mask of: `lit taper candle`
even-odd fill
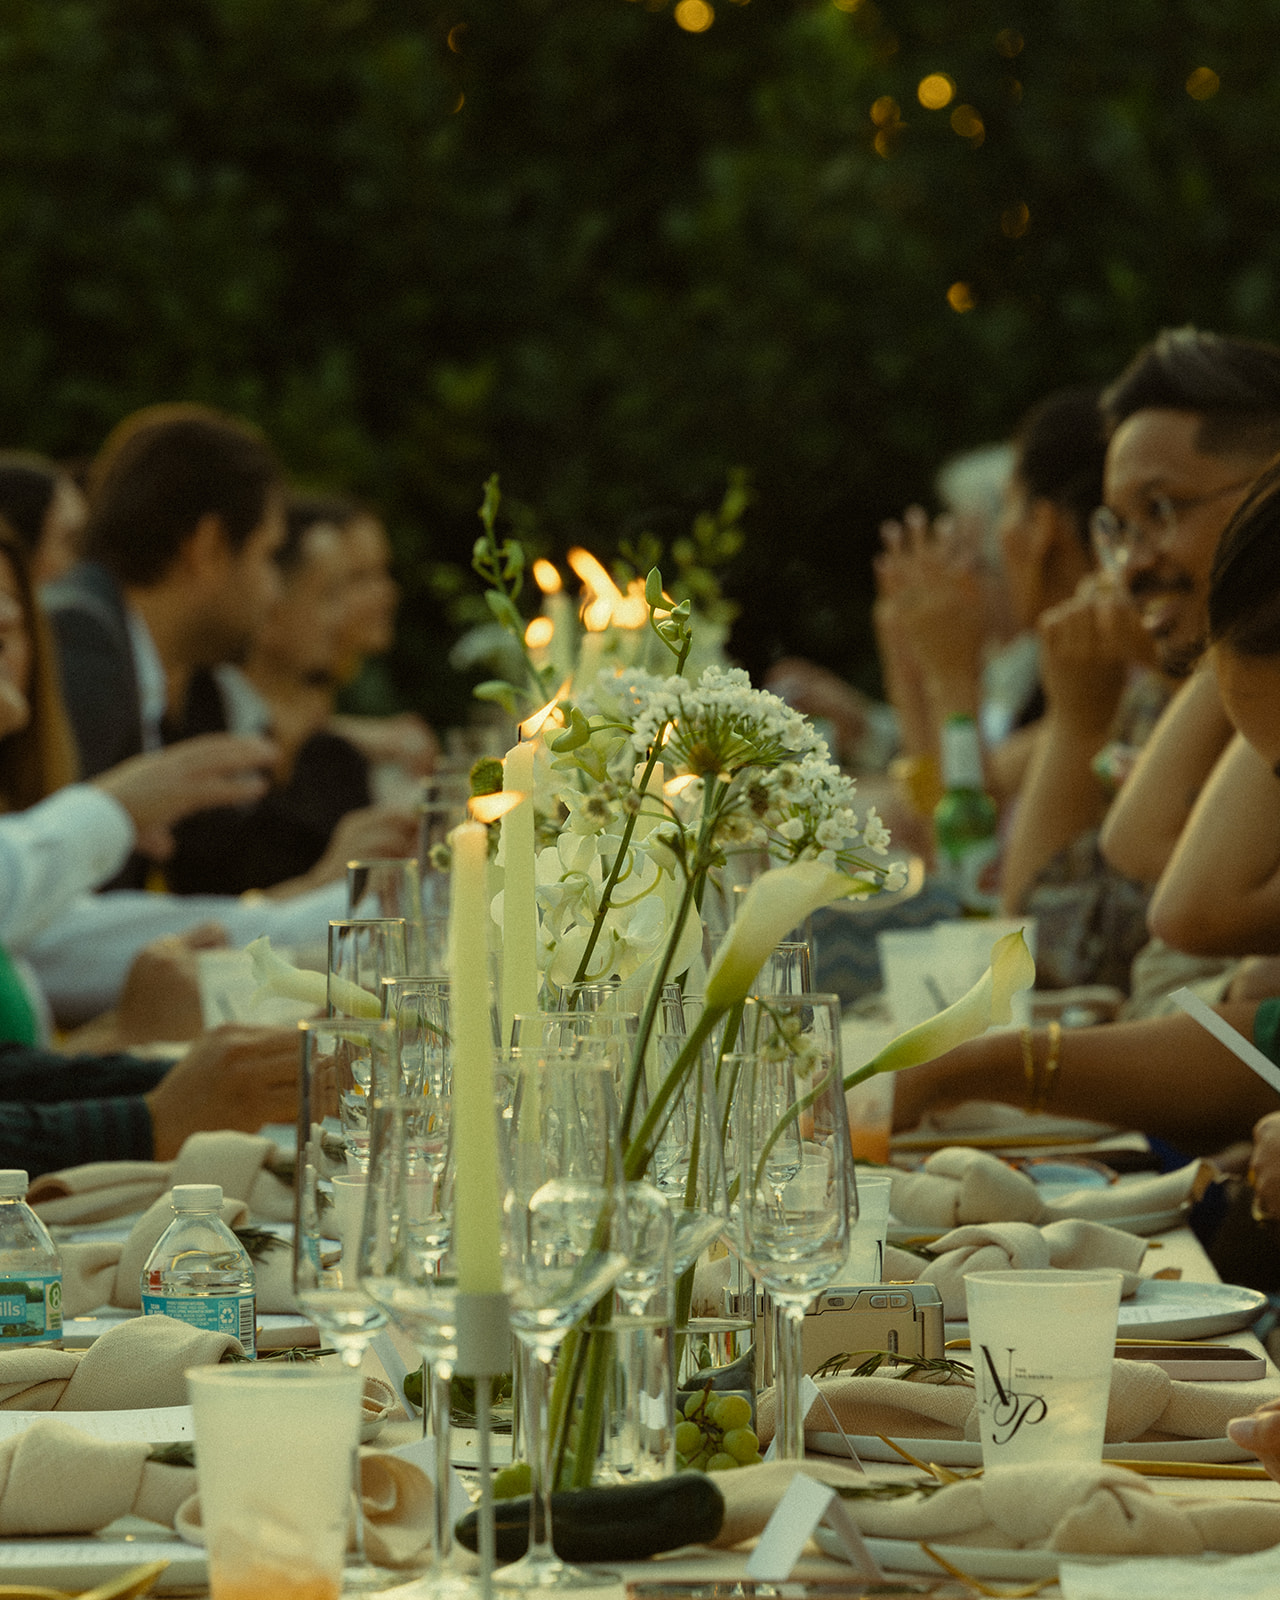
[[[509,750],[504,760],[503,793],[523,796],[502,822],[503,880],[503,914],[502,1023],[504,1040],[510,1040],[512,1016],[538,1011],[539,977],[537,958],[537,918],[535,884],[535,817],[533,795],[536,740],[526,737]]]

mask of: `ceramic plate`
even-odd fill
[[[110,1535],[51,1538],[6,1538],[0,1542],[0,1583],[62,1589],[78,1593],[145,1563],[162,1560],[170,1563],[152,1592],[160,1595],[173,1590],[203,1589],[208,1580],[205,1552],[170,1533],[167,1539],[156,1525],[128,1519],[150,1532],[136,1535],[116,1532],[122,1524],[113,1524]]]
[[[1065,1561],[1095,1565],[1113,1564],[1108,1558],[1094,1558],[1041,1549],[1013,1550],[932,1543],[932,1548],[971,1576],[981,1579],[1008,1580],[1050,1580],[1056,1578],[1060,1562]],[[916,1542],[868,1537],[865,1542],[878,1563],[886,1570],[943,1577],[942,1570]],[[824,1527],[819,1527],[813,1537],[825,1553],[841,1560],[848,1559],[837,1537]]]
[[[1111,1459],[1213,1463],[1254,1462],[1255,1456],[1224,1437],[1210,1440],[1177,1440],[1140,1443],[1121,1442],[1105,1447]],[[903,1438],[896,1441],[920,1460],[948,1467],[977,1467],[981,1465],[981,1446],[977,1441]],[[902,1465],[902,1459],[876,1436],[850,1436],[855,1451],[865,1460]],[[806,1443],[810,1449],[836,1457],[847,1457],[840,1435],[830,1432],[806,1431]]]
[[[1232,1285],[1144,1278],[1134,1296],[1120,1303],[1117,1331],[1120,1337],[1177,1340],[1200,1340],[1247,1328],[1259,1318],[1267,1304],[1267,1297],[1260,1292]],[[968,1325],[961,1320],[945,1324],[947,1339],[967,1338]]]

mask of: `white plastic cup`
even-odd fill
[[[969,1328],[984,1468],[1048,1460],[1095,1463],[1101,1460],[1113,1366],[1122,1273],[1101,1268],[1093,1271],[999,1271],[965,1274]]]
[[[360,1375],[343,1367],[239,1364],[190,1368],[187,1377],[194,1416],[197,1481],[213,1600],[336,1600],[341,1588],[353,1470],[360,1420]]]
[[[359,1256],[368,1188],[368,1174],[363,1172],[335,1173],[331,1179],[335,1217],[335,1226],[341,1246],[340,1268],[343,1288],[356,1287],[359,1281]]]
[[[883,1282],[884,1251],[890,1207],[892,1181],[890,1177],[866,1173],[862,1168],[857,1171],[858,1217],[849,1228],[849,1252],[836,1282],[839,1286]]]

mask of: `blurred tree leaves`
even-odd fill
[[[1265,338],[1280,335],[1280,235],[1268,225],[1280,200],[1280,0],[716,0],[706,32],[683,32],[666,0],[0,0],[0,438],[81,455],[129,408],[164,396],[198,397],[257,417],[300,477],[356,488],[385,507],[409,580],[399,669],[409,697],[446,716],[464,703],[444,686],[445,611],[454,604],[490,470],[549,554],[582,540],[609,556],[622,539],[689,537],[695,514],[718,506],[730,467],[749,468],[754,498],[728,590],[743,605],[734,642],[752,667],[797,648],[866,677],[868,562],[879,518],[927,490],[942,455],[1005,433],[1025,406],[1056,383],[1111,376],[1160,325],[1188,321]],[[931,73],[954,85],[948,103],[926,110],[916,88]]]

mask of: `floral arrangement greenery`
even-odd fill
[[[587,671],[585,648],[570,682],[557,694],[552,672],[526,647],[518,608],[525,559],[517,541],[496,537],[497,485],[491,478],[479,513],[485,530],[474,546],[473,565],[489,584],[486,598],[493,616],[520,640],[526,681],[481,686],[481,696],[528,708],[549,701],[538,731],[535,801],[541,816],[536,865],[539,965],[548,989],[616,978],[644,995],[620,1119],[627,1177],[644,1176],[677,1092],[709,1040],[735,1038],[744,1002],[761,967],[779,941],[818,908],[845,896],[865,897],[902,886],[906,869],[887,859],[889,836],[873,809],[856,810],[853,781],[841,772],[806,719],[732,667],[711,664],[693,682],[684,673],[694,644],[689,602],[671,599],[655,567],[643,582],[649,637],[659,644],[665,671],[635,664],[634,641],[613,653],[599,647]],[[1034,972],[1019,933],[997,944],[992,969],[967,997],[846,1078],[846,1084],[930,1058],[1008,1014],[1012,992],[1029,984]],[[666,982],[702,975],[703,1012],[639,1115],[641,1076]],[[717,873],[740,851],[765,852],[771,866],[752,883],[705,976],[701,974],[702,910]],[[571,1334],[553,1402],[553,1418],[565,1415],[583,1360]],[[572,1483],[589,1482],[592,1463],[584,1451],[572,1466]],[[585,1394],[602,1402],[602,1386],[588,1369]],[[493,913],[502,922],[501,893]]]

